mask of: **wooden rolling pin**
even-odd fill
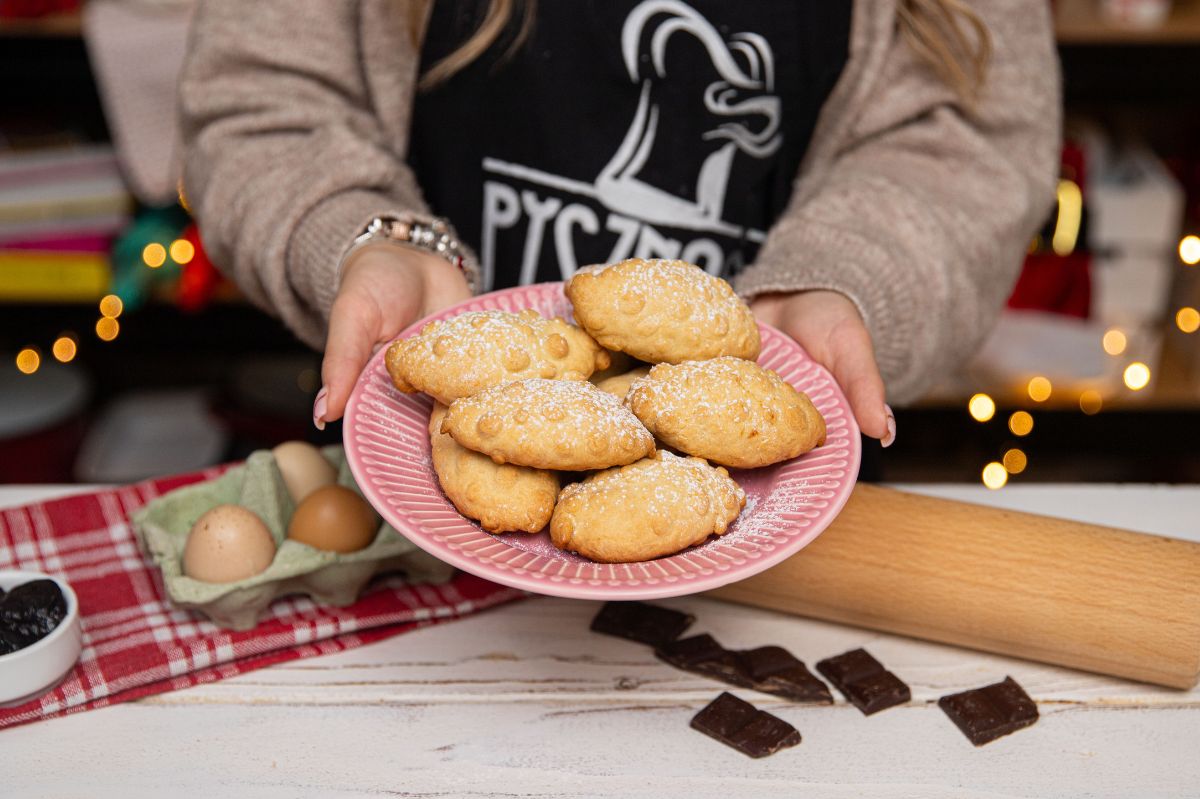
[[[763,573],[712,592],[721,599],[1178,688],[1191,688],[1200,674],[1200,544],[906,493],[860,484],[832,525],[803,551]]]

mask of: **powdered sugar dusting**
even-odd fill
[[[490,426],[488,437],[504,438],[505,450],[540,450],[557,445],[571,446],[600,456],[605,452],[635,452],[634,458],[652,448],[652,436],[618,398],[600,390],[587,381],[570,381],[530,378],[494,387],[454,403],[449,412],[462,418],[478,415],[478,426]],[[622,457],[615,462],[629,462]]]
[[[658,516],[665,514],[669,508],[677,508],[686,497],[694,491],[700,491],[708,501],[710,512],[719,516],[727,510],[731,496],[739,511],[746,501],[746,494],[726,472],[698,458],[678,456],[661,449],[652,457],[628,466],[610,469],[593,475],[582,482],[570,485],[563,489],[560,501],[576,496],[585,497],[605,494],[616,486],[631,480],[644,479],[645,483],[653,485],[653,491],[643,495],[639,508],[629,510],[639,515]],[[737,516],[737,511],[726,512],[725,522]]]

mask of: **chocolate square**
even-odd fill
[[[798,661],[799,665],[772,675],[761,681],[755,683],[753,687],[757,690],[800,703],[810,703],[833,704],[833,698],[825,683],[812,674],[804,664]]]
[[[938,705],[975,746],[981,746],[1003,736],[1032,725],[1038,720],[1039,716],[1036,704],[1012,677],[1007,677],[1002,682],[939,698]]]
[[[764,646],[739,652],[739,657],[742,663],[744,671],[748,678],[755,681],[760,681],[780,672],[804,665],[784,648],[777,646]]]
[[[908,702],[911,698],[910,688],[863,649],[857,649],[818,662],[817,669],[853,704],[865,715],[870,715],[885,709]]]
[[[723,692],[691,720],[692,727],[753,758],[760,758],[801,743],[801,736],[793,726],[775,716],[759,709],[727,692]]]
[[[711,635],[702,634],[662,645],[656,649],[656,656],[675,667],[719,680],[738,687],[749,688],[802,703],[832,703],[832,697],[824,683],[810,673],[803,663],[781,647],[771,646],[739,651],[725,649]]]
[[[696,620],[694,616],[662,607],[640,602],[607,602],[593,619],[590,630],[654,646],[658,646],[676,639]]]
[[[743,675],[741,664],[736,654],[722,647],[711,635],[702,634],[662,645],[656,649],[656,656],[677,668],[717,679],[737,686],[748,687],[751,682]]]
[[[882,710],[908,702],[911,698],[910,688],[889,671],[884,670],[878,673],[864,676],[857,680],[846,684],[845,693],[848,699],[865,715],[871,715]]]

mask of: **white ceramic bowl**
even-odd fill
[[[0,570],[0,586],[5,592],[19,585],[38,579],[49,579],[55,582],[63,593],[67,608],[65,617],[47,636],[27,647],[5,655],[0,655],[0,703],[8,704],[30,699],[57,683],[75,664],[81,652],[81,629],[77,597],[69,585],[63,580],[54,576],[32,571]]]

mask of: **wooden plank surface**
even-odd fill
[[[850,706],[802,707],[746,691],[734,692],[794,723],[805,737],[801,746],[761,761],[750,760],[688,729],[688,719],[723,686],[660,664],[645,647],[587,631],[596,603],[537,598],[336,655],[284,664],[208,685],[0,733],[5,770],[0,796],[45,797],[227,796],[250,797],[338,796],[719,797],[809,796],[936,797],[1194,797],[1200,781],[1200,692],[1164,689],[697,598],[663,601],[700,617],[694,630],[710,632],[731,648],[778,642],[808,661],[864,645],[912,686],[913,702],[866,719]],[[933,703],[939,695],[999,679],[1010,673],[1038,700],[1042,718],[1036,726],[982,748],[974,749]],[[1142,503],[1146,532],[1171,533],[1156,524],[1195,515],[1200,489],[1145,488],[1116,491],[1117,501]],[[1062,487],[1055,508],[1065,515],[1081,500],[1091,511],[1106,502],[1103,488]],[[1020,491],[1004,490],[985,499],[1021,508]],[[961,488],[942,491],[961,500]]]

